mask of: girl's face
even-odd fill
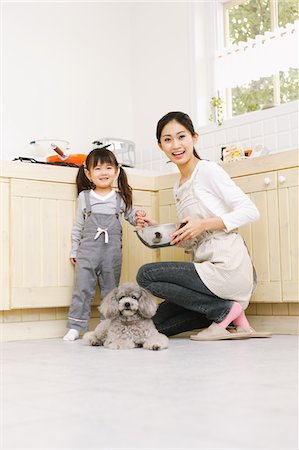
[[[86,174],[90,181],[92,181],[95,186],[95,190],[107,190],[112,189],[112,185],[114,181],[118,174],[118,169],[111,164],[107,163],[102,163],[98,161],[97,165],[89,170],[86,169]]]
[[[162,130],[159,146],[161,149],[171,161],[178,165],[182,165],[185,164],[195,157],[193,154],[193,148],[198,139],[198,135],[197,133],[193,136],[185,127],[175,120],[171,120]]]

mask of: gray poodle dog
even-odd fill
[[[168,346],[168,338],[164,335],[158,332],[151,318],[154,316],[157,306],[153,296],[147,291],[135,283],[126,283],[114,289],[104,297],[99,310],[105,316],[106,320],[101,321],[94,331],[85,333],[83,337],[84,342],[88,345],[95,346],[103,346],[110,349],[131,349],[137,347],[142,347],[149,350],[155,350],[166,349]]]

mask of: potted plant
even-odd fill
[[[223,122],[224,118],[223,117],[223,105],[224,101],[218,96],[213,96],[210,101],[210,110],[209,121],[217,123],[218,126],[221,126]]]

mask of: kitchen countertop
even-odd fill
[[[74,184],[78,170],[77,168],[64,166],[58,166],[42,164],[36,164],[17,161],[0,161],[0,176],[6,178],[10,178],[27,179],[44,181],[69,183]],[[130,184],[136,189],[153,190],[157,190],[156,185],[154,172],[133,168],[125,168],[128,178]]]
[[[221,165],[231,177],[235,177],[247,175],[257,173],[261,173],[280,169],[281,167],[282,155],[287,167],[294,167],[298,166],[299,156],[298,149],[294,149],[283,152],[269,154],[265,156],[261,157],[254,158],[250,158],[237,161],[224,163],[222,161]]]
[[[54,182],[75,183],[78,168],[26,163],[18,161],[0,161],[0,176],[7,178],[31,179],[36,180]],[[284,152],[275,153],[262,157],[235,161],[227,163],[221,162],[221,165],[232,178],[252,174],[267,172],[272,170],[276,170],[281,167],[281,159],[283,155],[285,161],[286,167],[294,167],[298,166],[299,154],[297,149]],[[135,189],[148,190],[155,191],[161,189],[171,188],[180,175],[177,173],[156,174],[152,171],[145,170],[134,168],[125,168],[130,185]]]
[[[255,174],[272,171],[281,168],[282,155],[284,159],[286,167],[298,167],[299,154],[297,149],[283,152],[270,154],[262,157],[244,159],[226,163],[222,162],[219,163],[228,174],[233,178],[241,176]],[[157,174],[156,179],[160,189],[165,189],[174,185],[180,174],[172,173],[174,174],[158,175]]]

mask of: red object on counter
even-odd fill
[[[87,155],[85,154],[73,154],[67,155],[57,146],[53,146],[56,144],[52,144],[52,146],[53,150],[58,154],[56,155],[55,155],[47,157],[47,162],[53,163],[58,162],[62,162],[75,164],[79,166],[83,164],[84,164]]]
[[[61,162],[72,163],[77,165],[81,165],[84,164],[87,154],[72,154],[70,155],[62,158],[57,155],[55,155],[47,157],[47,162]]]

